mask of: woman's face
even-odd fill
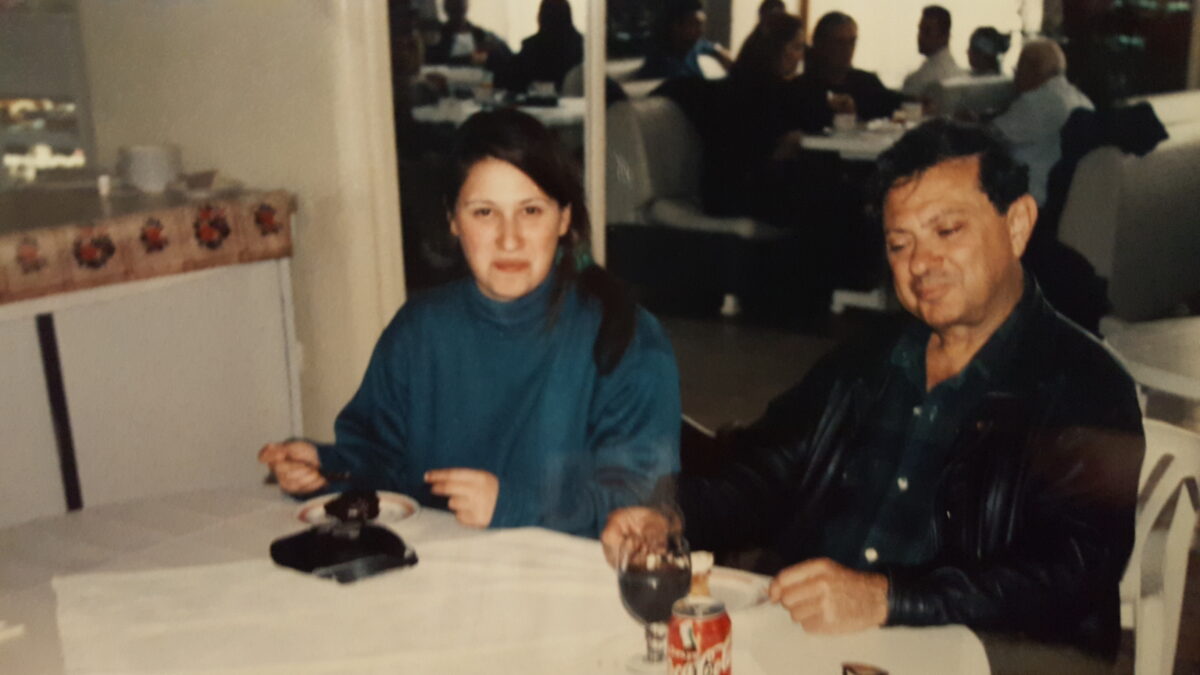
[[[803,31],[798,31],[790,42],[786,44],[782,52],[780,65],[781,71],[781,76],[785,79],[789,79],[793,77],[797,74],[797,70],[804,57],[805,46],[805,37]]]
[[[546,279],[553,264],[559,238],[567,232],[570,221],[570,206],[563,207],[550,197],[527,175],[510,163],[492,158],[485,158],[472,166],[461,189],[451,217],[451,231],[458,238],[477,285],[484,295],[494,300],[505,302],[524,296]]]

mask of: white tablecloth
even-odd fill
[[[641,631],[620,605],[614,572],[605,565],[596,542],[533,528],[483,533],[459,527],[447,513],[427,510],[393,528],[419,552],[420,564],[344,586],[274,566],[266,553],[270,540],[303,528],[294,518],[295,506],[266,488],[202,492],[97,508],[0,531],[0,621],[26,626],[25,634],[0,644],[0,672],[242,673],[445,672],[621,673],[624,659],[642,648]],[[776,606],[765,604],[732,612],[737,673],[838,673],[843,660],[880,664],[892,673],[987,673],[986,659],[980,641],[965,628],[888,629],[841,637],[807,636]]]
[[[482,110],[482,106],[474,100],[446,98],[437,104],[413,107],[412,113],[414,120],[424,123],[445,123],[460,125],[476,112]],[[518,109],[536,118],[546,126],[557,127],[579,125],[583,123],[586,111],[586,100],[581,97],[561,97],[557,106],[518,106]]]
[[[889,148],[903,135],[904,131],[899,129],[877,130],[857,129],[846,131],[835,131],[827,135],[805,135],[801,140],[801,147],[808,150],[837,152],[842,159],[858,161],[873,161],[882,153]]]

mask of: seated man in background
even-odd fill
[[[814,28],[811,48],[807,55],[804,73],[794,81],[794,86],[802,92],[801,97],[806,100],[827,102],[823,125],[828,126],[834,113],[856,113],[861,120],[889,117],[904,101],[901,95],[886,88],[875,74],[854,68],[852,64],[858,33],[857,25],[853,18],[841,12],[834,11],[823,15]]]
[[[949,44],[951,29],[951,15],[945,8],[937,5],[929,5],[923,9],[918,28],[918,51],[926,58],[919,68],[905,78],[901,90],[905,95],[916,98],[925,97],[933,85],[944,80],[965,74],[957,64],[949,50]]]
[[[644,62],[635,75],[635,79],[705,78],[700,62],[700,56],[710,56],[716,59],[726,71],[732,66],[733,60],[726,48],[703,37],[707,18],[700,0],[667,0],[658,16],[646,50]]]
[[[1026,175],[999,140],[980,128],[937,119],[912,130],[879,159],[871,204],[882,217],[896,295],[915,320],[839,348],[818,363],[800,384],[773,401],[759,422],[721,437],[728,460],[708,475],[683,475],[659,486],[662,499],[680,510],[692,549],[765,547],[779,569],[768,593],[808,632],[848,632],[883,625],[964,624],[981,633],[998,672],[993,646],[1016,634],[1055,645],[1051,652],[1075,666],[1104,666],[1116,653],[1120,637],[1118,584],[1132,546],[1137,484],[1145,444],[1133,382],[1103,346],[1058,315],[1019,261],[1037,217],[1037,206],[1026,190]],[[667,524],[660,510],[635,507],[612,513],[602,537],[608,553],[627,535]]]
[[[1029,43],[1022,49],[1015,72],[1014,83],[1019,95],[1005,112],[993,120],[993,124],[1011,146],[1014,156],[1029,167],[1030,179],[1030,191],[1040,206],[1046,203],[1048,175],[1061,156],[1061,130],[1073,111],[1078,108],[1093,109],[1092,102],[1065,78],[1067,63],[1062,49],[1051,40],[1038,40]]]
[[[491,32],[468,21],[467,16],[469,7],[468,0],[444,0],[443,8],[447,16],[435,43],[426,46],[426,63],[484,67],[494,72],[504,72],[513,54],[503,39]]]

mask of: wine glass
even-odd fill
[[[646,653],[629,660],[631,670],[643,672],[664,670],[665,654],[666,622],[670,619],[673,604],[688,593],[691,582],[690,557],[687,543],[678,528],[627,536],[620,545],[618,556],[618,580],[621,598],[626,610],[645,627]]]

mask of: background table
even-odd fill
[[[582,125],[586,113],[585,99],[581,97],[561,97],[556,106],[538,106],[518,105],[518,109],[536,118],[546,126],[555,127]],[[441,123],[460,125],[473,114],[483,109],[475,100],[446,98],[437,104],[414,107],[412,111],[413,118],[418,122],[434,124]]]
[[[843,160],[854,161],[873,161],[883,152],[892,146],[903,134],[903,129],[889,129],[883,130],[858,129],[846,131],[834,131],[827,135],[805,135],[800,142],[802,148],[808,150],[837,152]]]
[[[131,673],[192,672],[415,672],[620,672],[623,659],[641,648],[641,631],[620,606],[615,576],[603,561],[597,542],[532,528],[487,533],[459,527],[448,513],[427,509],[393,527],[422,557],[418,567],[385,574],[345,586],[273,566],[266,553],[270,540],[303,528],[294,518],[296,505],[270,487],[202,491],[99,507],[0,530],[0,621],[24,625],[24,635],[0,643],[0,673],[88,672],[103,667]],[[875,630],[843,637],[807,636],[778,607],[768,604],[732,613],[738,673],[839,673],[843,660],[881,665],[893,673],[987,673],[986,657],[978,639],[964,627]]]

